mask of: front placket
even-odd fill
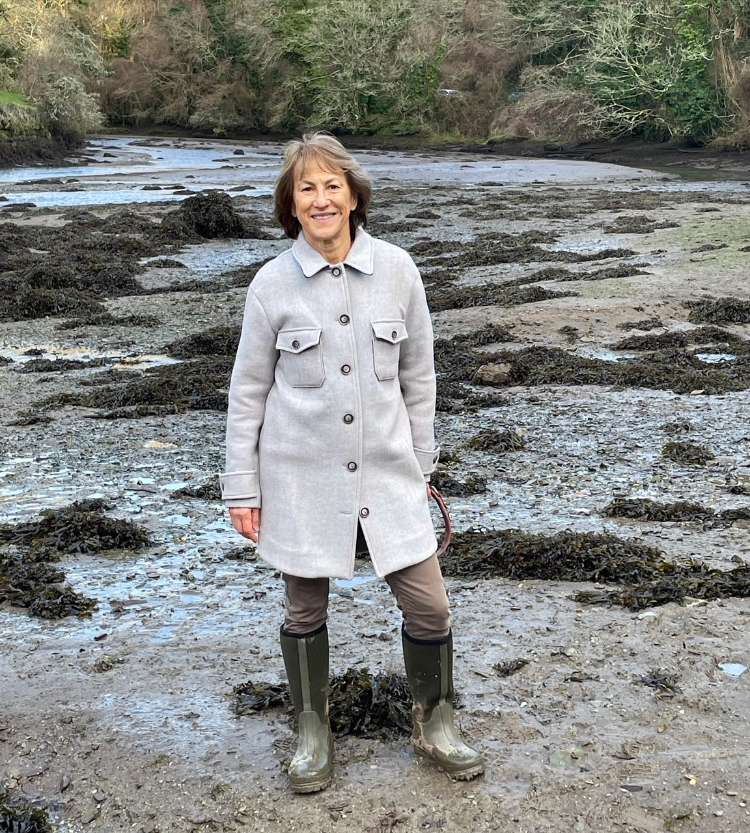
[[[363,427],[360,375],[358,361],[358,354],[355,330],[351,320],[352,312],[352,306],[346,269],[342,264],[336,266],[332,272],[335,277],[335,269],[340,270],[340,278],[344,296],[345,312],[339,315],[339,322],[343,324],[342,317],[346,317],[346,324],[348,331],[348,338],[351,358],[347,360],[352,370],[349,376],[354,385],[354,396],[356,405],[353,414],[356,433],[356,440],[357,450],[355,463],[357,467],[354,473],[355,481],[353,512],[355,521],[352,533],[351,550],[351,571],[353,575],[356,556],[356,544],[359,521],[362,465],[363,457]]]

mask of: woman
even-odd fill
[[[220,479],[235,530],[259,545],[259,555],[284,575],[285,617],[281,632],[281,646],[299,726],[298,748],[288,770],[292,789],[300,793],[324,789],[331,783],[333,750],[327,707],[328,665],[327,603],[330,577],[352,578],[358,538],[366,543],[376,573],[388,581],[404,617],[402,638],[407,675],[414,700],[414,744],[418,751],[436,761],[451,778],[467,780],[483,772],[483,758],[460,739],[453,725],[452,642],[448,603],[440,570],[425,485],[439,458],[434,441],[435,380],[431,321],[419,272],[407,253],[364,232],[372,192],[368,176],[335,138],[319,133],[288,143],[275,194],[275,217],[294,241],[293,247],[262,267],[249,288],[240,343],[231,381],[227,431],[227,469]]]

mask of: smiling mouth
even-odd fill
[[[327,213],[323,214],[316,214],[312,215],[312,219],[317,220],[326,220],[334,217],[336,213]]]

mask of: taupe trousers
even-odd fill
[[[440,567],[436,554],[427,559],[409,567],[387,574],[385,578],[396,598],[397,605],[402,613],[406,632],[414,639],[432,641],[444,639],[450,633],[450,609]],[[285,612],[284,631],[291,634],[308,634],[323,626],[327,620],[329,578],[307,578],[284,574],[285,588]],[[358,550],[364,543],[360,531]]]

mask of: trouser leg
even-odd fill
[[[448,600],[438,559],[435,555],[419,563],[390,574],[385,577],[396,598],[397,604],[403,615],[404,628],[412,637],[422,640],[439,640],[447,637],[450,632],[450,612]]]
[[[327,623],[327,613],[329,589],[329,578],[306,578],[284,574],[285,590],[285,609],[284,630],[289,633],[298,634],[306,634],[317,630]]]

